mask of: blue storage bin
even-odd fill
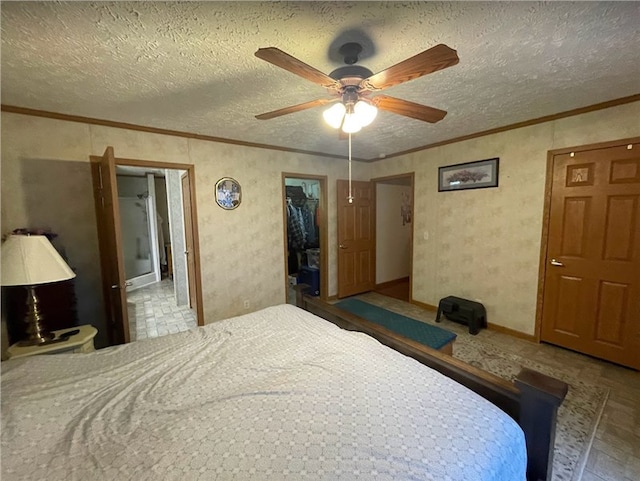
[[[300,268],[298,275],[298,284],[306,284],[310,286],[308,294],[314,296],[319,296],[320,284],[320,272],[318,268],[304,266]]]

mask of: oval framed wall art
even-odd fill
[[[215,190],[216,203],[222,208],[226,210],[231,210],[235,209],[240,205],[242,198],[242,193],[240,184],[234,179],[230,177],[223,177],[216,183]]]

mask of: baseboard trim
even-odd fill
[[[430,311],[436,311],[438,310],[437,306],[436,306],[418,301],[411,298],[410,303],[417,306]]]
[[[376,284],[374,290],[389,288],[399,284],[404,283],[409,281],[409,276],[389,281],[378,284]]]
[[[527,334],[522,332],[499,325],[490,323],[487,323],[487,329],[506,334],[515,337],[527,340],[531,342],[538,343],[537,338],[533,335]]]

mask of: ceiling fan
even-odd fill
[[[266,120],[327,104],[337,103],[324,112],[325,121],[335,128],[342,128],[343,132],[351,133],[359,131],[361,127],[371,122],[379,109],[426,122],[434,123],[443,119],[447,112],[442,110],[401,99],[376,93],[382,90],[455,65],[459,62],[456,51],[442,43],[375,74],[366,68],[355,64],[362,49],[361,45],[354,42],[343,44],[339,51],[344,57],[345,65],[327,75],[275,47],[261,48],[254,54],[259,58],[319,85],[327,89],[332,98],[318,99],[257,115],[257,119]]]

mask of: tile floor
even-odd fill
[[[165,279],[157,283],[132,291],[127,294],[130,333],[131,341],[139,340],[156,337],[188,330],[197,326],[196,312],[187,306],[177,306],[173,290],[173,282],[169,279]]]
[[[640,481],[640,372],[629,369],[551,345],[534,343],[490,330],[481,330],[479,336],[470,336],[466,327],[449,321],[445,321],[439,326],[457,333],[459,341],[463,335],[472,338],[474,342],[482,342],[483,338],[490,339],[492,343],[500,343],[504,350],[513,352],[536,361],[552,364],[556,369],[564,369],[595,384],[608,387],[610,392],[587,459],[581,481]],[[372,292],[357,297],[363,300],[416,319],[433,322],[436,313],[399,300]]]

